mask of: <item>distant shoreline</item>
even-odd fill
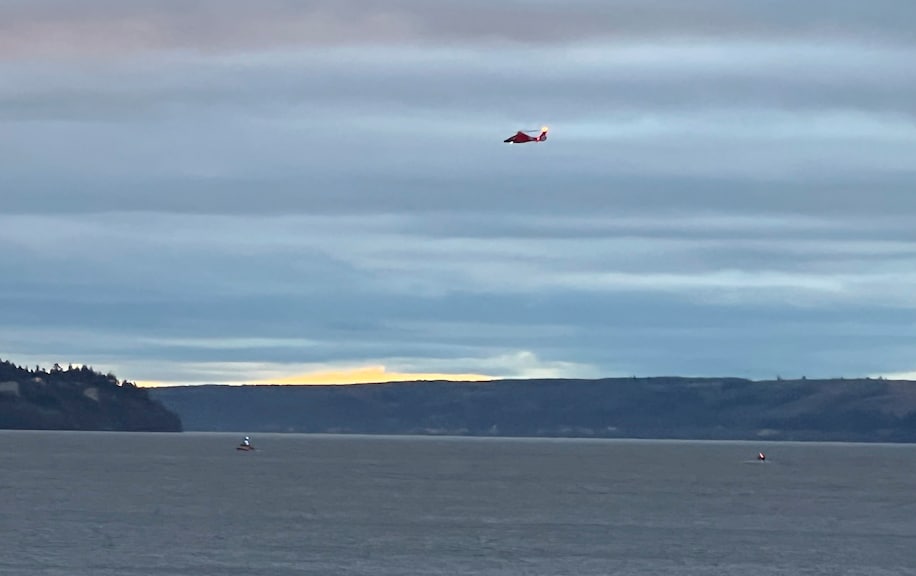
[[[476,382],[431,381],[327,386],[249,385],[235,386],[205,385],[149,389],[151,395],[180,416],[187,431],[266,433],[309,433],[447,437],[546,438],[742,441],[761,443],[782,441],[878,443],[916,443],[916,382],[877,379],[795,380],[754,381],[736,378],[658,378],[561,379]]]

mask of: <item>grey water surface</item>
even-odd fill
[[[372,575],[865,575],[916,574],[916,445],[488,439],[282,435],[253,435],[254,453],[234,450],[242,435],[194,433],[166,434],[26,432],[0,431],[0,574],[72,576],[191,575],[195,576]],[[767,451],[766,463],[754,460],[759,449]]]

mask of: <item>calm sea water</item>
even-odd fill
[[[916,446],[405,438],[286,435],[253,435],[256,453],[236,452],[239,436],[220,434],[165,434],[4,432],[0,434],[0,574],[81,576],[178,575],[541,575],[895,575],[916,573]],[[764,464],[753,460],[759,448],[771,458]]]

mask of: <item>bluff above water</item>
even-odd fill
[[[155,389],[152,394],[179,414],[188,430],[209,431],[358,433],[371,434],[441,434],[491,436],[806,440],[916,442],[916,382],[873,379],[791,380],[755,381],[736,378],[616,378],[593,380],[509,380],[475,383],[443,382],[416,382],[339,386],[198,386]]]
[[[149,395],[149,391],[126,381],[120,381],[112,374],[102,374],[84,366],[64,369],[56,365],[48,371],[39,367],[32,369],[19,367],[7,361],[0,361],[0,429],[181,432],[183,424],[178,416]]]

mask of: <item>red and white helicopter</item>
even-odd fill
[[[532,136],[533,133],[538,132],[537,130],[519,131],[514,135],[504,140],[504,143],[516,143],[539,142],[547,140],[548,128],[549,127],[545,126],[540,129],[540,133],[536,136]]]

